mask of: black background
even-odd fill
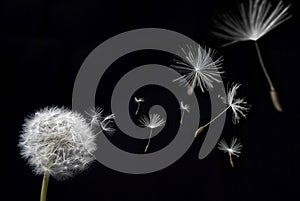
[[[240,95],[246,97],[252,108],[247,119],[233,127],[229,113],[222,136],[227,139],[234,135],[242,139],[243,149],[239,159],[235,158],[236,168],[230,167],[227,155],[216,149],[205,159],[199,160],[198,155],[204,136],[200,136],[182,158],[166,169],[146,175],[132,175],[120,173],[107,168],[96,162],[86,171],[70,180],[64,181],[57,181],[51,178],[49,183],[48,200],[185,200],[297,200],[299,160],[297,145],[299,132],[298,124],[299,116],[299,35],[299,8],[296,2],[284,1],[292,4],[290,13],[294,16],[259,40],[264,59],[275,86],[279,91],[284,113],[276,112],[270,100],[268,86],[259,64],[253,42],[245,42],[219,49],[218,53],[224,56],[225,81],[234,81],[242,84]],[[1,182],[5,186],[0,200],[38,200],[42,177],[34,175],[24,160],[20,158],[18,144],[19,136],[25,116],[38,109],[47,106],[62,106],[71,107],[73,84],[80,66],[88,54],[103,41],[115,35],[132,29],[153,27],[173,30],[186,35],[200,43],[204,42],[214,48],[218,44],[216,39],[211,36],[212,18],[221,11],[231,8],[235,1],[210,0],[206,1],[175,0],[153,1],[124,0],[114,1],[82,1],[8,0],[0,2],[1,14],[0,45],[2,58],[1,62],[2,92],[3,108],[1,140]],[[112,65],[99,85],[97,96],[97,105],[104,108],[109,112],[109,99],[114,86],[122,76],[131,69],[142,64],[152,63],[169,64],[173,56],[162,52],[152,51],[141,51],[124,56]],[[169,123],[163,131],[161,139],[154,139],[150,151],[161,148],[173,138],[172,133],[176,133],[176,122],[180,117],[177,100],[162,87],[149,86],[138,90],[133,96],[142,96],[148,100],[141,111],[145,113],[152,103],[159,103],[165,106],[170,118]],[[124,148],[138,153],[144,146],[146,141],[137,141],[123,140],[122,133],[116,132],[110,139]],[[210,113],[208,95],[195,91],[201,103],[201,122],[208,121]],[[133,115],[136,105],[130,105],[130,111]]]

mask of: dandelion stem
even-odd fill
[[[254,40],[256,48],[260,63],[264,73],[270,86],[271,91],[275,91],[275,89],[272,82],[270,77],[267,71],[262,58],[259,46],[258,47],[258,43],[259,42],[255,41]]]
[[[182,114],[181,117],[180,124],[182,124],[184,115],[184,110],[182,110],[181,113]]]
[[[196,130],[195,135],[196,138],[198,134],[203,131],[204,128],[209,125],[213,122],[218,118],[230,108],[230,106],[229,106],[226,108],[220,113],[209,122],[207,123],[203,126],[202,126]]]
[[[230,106],[229,106],[226,108],[214,118],[209,122],[208,123],[204,125],[204,127],[208,126],[210,124],[218,118],[230,108]]]
[[[234,168],[234,164],[232,158],[232,154],[229,152],[230,163],[232,167],[233,168]]]
[[[270,91],[271,99],[276,110],[279,110],[277,111],[282,112],[282,108],[280,104],[278,94],[273,85],[270,76],[268,74],[262,58],[259,46],[257,41],[254,41],[255,43],[256,48],[260,63],[264,73],[270,86]]]
[[[49,180],[49,173],[45,172],[47,173],[44,173],[42,185],[40,199],[40,201],[46,201],[47,195],[47,191]]]
[[[189,94],[187,95],[191,95],[194,91],[195,86],[197,78],[197,73],[198,75],[197,71],[196,74],[194,76],[193,81],[191,85],[188,89],[187,93]]]
[[[152,127],[150,130],[150,133],[147,145],[146,146],[144,152],[147,152],[150,142],[152,135]]]
[[[136,111],[135,114],[136,115],[137,115],[139,110],[140,104],[140,102],[138,102],[138,106]]]

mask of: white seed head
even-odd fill
[[[238,9],[238,13],[235,15],[231,14],[225,14],[221,16],[216,21],[216,31],[212,32],[217,36],[229,42],[223,46],[237,42],[251,40],[256,41],[277,26],[291,17],[287,12],[290,5],[286,6],[282,5],[284,4],[280,0],[276,7],[272,7],[271,1],[267,0],[246,0],[245,2],[241,2]]]
[[[190,112],[190,108],[191,109],[189,105],[187,104],[184,105],[182,100],[180,103],[180,109],[182,110],[186,110],[184,111]]]
[[[195,86],[199,86],[202,92],[203,92],[209,88],[213,88],[213,82],[221,82],[219,75],[224,72],[219,71],[223,61],[223,57],[215,58],[216,51],[210,48],[204,46],[204,47],[199,46],[197,47],[188,46],[187,44],[187,49],[181,48],[184,54],[185,60],[184,62],[177,60],[175,65],[172,66],[184,75],[172,81],[179,81],[180,84],[189,87],[194,88]]]
[[[165,121],[163,118],[161,118],[159,114],[157,114],[153,113],[155,114],[151,114],[150,113],[149,118],[147,116],[143,115],[140,119],[141,120],[139,120],[142,125],[142,126],[147,127],[152,129],[153,128],[154,128],[164,125]]]
[[[103,115],[103,109],[99,108],[94,108],[87,112],[86,113],[88,116],[88,121],[90,122],[90,126],[93,128],[98,128],[100,125],[100,130],[103,131],[107,132],[109,134],[114,134],[112,133],[116,130],[112,127],[113,123],[114,118],[115,120],[115,115],[113,114],[106,116]]]
[[[238,157],[240,157],[237,155],[241,153],[241,151],[242,145],[236,137],[232,137],[230,146],[229,147],[225,140],[225,139],[220,140],[218,144],[219,145],[218,148],[219,149],[225,153],[230,153],[228,154],[234,155]]]
[[[234,84],[234,82],[231,86],[231,88],[227,89],[227,93],[226,97],[221,97],[222,101],[228,106],[232,109],[233,114],[232,116],[232,120],[234,124],[239,123],[240,116],[244,116],[242,117],[246,118],[246,112],[250,110],[249,106],[245,100],[243,99],[245,98],[236,98],[236,92],[237,90],[240,86],[240,84]]]
[[[38,175],[41,175],[47,173],[59,180],[69,178],[87,168],[88,164],[94,160],[93,152],[97,149],[95,141],[96,136],[87,122],[79,113],[73,112],[63,108],[53,107],[55,108],[45,108],[37,112],[25,120],[20,138],[19,146],[21,150],[21,154],[24,159],[28,160],[29,165],[33,167],[33,171]]]
[[[136,103],[142,102],[146,101],[142,98],[140,98],[134,97],[134,99]]]

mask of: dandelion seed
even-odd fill
[[[245,98],[236,98],[237,89],[242,85],[238,84],[234,84],[234,82],[231,86],[231,88],[227,90],[227,96],[225,97],[221,97],[222,101],[227,105],[227,107],[231,108],[231,109],[233,113],[232,120],[234,124],[239,123],[240,117],[240,116],[244,116],[242,117],[246,118],[246,112],[249,111],[249,107],[247,103],[244,99]]]
[[[231,108],[231,109],[233,113],[232,120],[234,124],[239,123],[240,118],[241,116],[245,118],[246,118],[246,112],[249,111],[249,107],[247,103],[244,99],[238,98],[236,98],[236,94],[237,90],[241,85],[239,84],[234,84],[234,82],[228,90],[227,89],[227,94],[225,97],[221,97],[223,103],[227,105],[227,107],[209,122],[203,126],[200,127],[195,133],[195,137],[204,130],[205,127],[209,125],[213,122],[223,114],[229,109]]]
[[[185,111],[189,113],[190,111],[190,106],[188,104],[184,105],[182,100],[180,103],[181,117],[180,124],[182,124]]]
[[[199,86],[202,92],[203,92],[209,88],[213,88],[213,82],[221,82],[219,75],[224,72],[219,72],[224,58],[220,57],[215,59],[216,51],[210,48],[204,47],[199,46],[194,48],[191,46],[187,46],[187,49],[181,48],[185,56],[185,61],[176,61],[176,64],[172,66],[184,74],[173,81],[177,81],[181,84],[189,88],[187,92],[190,96],[193,92],[195,87]]]
[[[136,109],[135,115],[137,115],[140,107],[140,103],[146,101],[142,98],[138,98],[134,97],[134,100],[137,104],[137,111]]]
[[[267,72],[265,65],[263,61],[259,47],[257,42],[255,42],[255,44],[256,48],[260,63],[266,78],[269,84],[270,88],[270,94],[273,105],[277,111],[282,112],[283,110],[280,103],[278,93],[275,88],[272,82],[270,77]]]
[[[21,156],[28,161],[29,165],[33,167],[33,171],[38,175],[44,175],[43,180],[41,194],[41,201],[47,200],[46,199],[47,188],[50,175],[59,180],[69,178],[87,168],[88,164],[92,162],[95,158],[93,154],[97,147],[95,142],[96,136],[88,123],[80,114],[61,108],[53,107],[55,108],[46,108],[39,111],[27,119],[25,121],[20,139],[19,146],[21,150]]]
[[[267,0],[247,0],[244,2],[240,3],[237,15],[229,14],[225,14],[220,16],[215,22],[216,30],[213,34],[225,40],[231,41],[225,45],[233,44],[240,41],[244,41],[251,40],[256,41],[262,37],[280,24],[287,20],[291,17],[287,11],[290,6],[284,6],[281,0],[276,7],[272,7],[271,1]]]
[[[115,120],[115,115],[113,114],[107,115],[109,116],[104,116],[103,113],[103,109],[99,108],[96,108],[92,109],[88,112],[85,113],[88,115],[88,121],[90,122],[90,126],[93,127],[98,127],[100,126],[101,131],[104,131],[108,133],[108,134],[112,134],[115,130],[112,126],[114,118]]]
[[[147,144],[145,148],[144,152],[147,152],[150,142],[152,135],[152,131],[153,129],[161,126],[165,124],[165,120],[164,119],[160,117],[160,115],[154,113],[149,115],[149,118],[146,116],[145,115],[140,118],[140,120],[139,120],[142,125],[142,126],[150,128],[150,132]]]
[[[290,5],[286,6],[283,5],[282,1],[278,1],[280,2],[274,8],[269,0],[249,0],[244,3],[240,3],[238,12],[236,15],[228,14],[223,15],[216,22],[216,31],[212,33],[217,36],[229,42],[222,46],[226,46],[237,42],[250,40],[254,41],[256,49],[262,69],[270,86],[270,91],[271,99],[275,108],[281,112],[282,108],[280,104],[278,95],[276,91],[269,75],[268,74],[261,55],[259,47],[257,41],[258,40],[270,31],[291,17],[288,12]]]
[[[219,145],[218,149],[219,149],[225,153],[228,153],[230,161],[231,166],[234,167],[234,164],[232,159],[232,155],[239,157],[238,154],[242,153],[241,152],[242,145],[236,137],[234,137],[231,139],[231,143],[229,147],[225,140],[226,139],[219,140],[221,141],[217,144]]]

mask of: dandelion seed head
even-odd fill
[[[94,160],[93,152],[95,151],[97,147],[95,141],[96,136],[91,128],[84,118],[78,113],[62,108],[52,107],[54,108],[45,108],[37,112],[25,120],[20,138],[19,146],[21,150],[21,156],[28,161],[29,165],[33,167],[33,171],[38,175],[41,175],[47,173],[59,180],[69,178],[87,168],[88,164]]]
[[[228,151],[228,152],[233,153],[233,149],[229,148]]]
[[[96,128],[100,127],[100,130],[103,131],[108,132],[106,133],[110,134],[114,133],[115,129],[113,127],[113,120],[115,119],[115,115],[113,114],[107,115],[109,116],[104,116],[103,111],[104,110],[98,107],[92,109],[88,112],[85,113],[88,115],[88,118],[87,118],[90,123],[90,126],[94,128],[95,126]]]
[[[146,101],[142,98],[140,98],[134,97],[134,101],[137,103]]]
[[[159,127],[165,124],[165,120],[162,118],[161,118],[159,114],[157,114],[153,113],[155,114],[150,114],[149,117],[148,117],[144,115],[139,119],[141,120],[139,120],[142,125],[142,126],[147,127],[152,129],[155,128]]]
[[[182,48],[182,52],[184,53],[185,60],[183,61],[176,60],[173,67],[183,74],[183,75],[172,81],[178,81],[182,85],[188,87],[192,87],[199,86],[202,92],[209,89],[209,88],[213,88],[213,82],[221,82],[219,75],[224,72],[220,71],[223,60],[222,56],[215,59],[216,51],[210,48],[206,47],[201,47],[200,45],[197,47],[187,46],[187,49]]]
[[[188,104],[184,104],[182,100],[180,103],[180,109],[182,110],[186,110],[184,111],[190,112],[190,108],[191,109],[189,105]]]
[[[230,107],[233,113],[232,118],[232,120],[234,124],[239,123],[240,118],[241,116],[245,118],[246,118],[246,111],[247,113],[250,109],[249,106],[245,100],[243,99],[245,98],[236,98],[237,89],[242,85],[233,83],[229,89],[227,89],[227,95],[224,97],[220,97],[225,104],[229,107]]]
[[[218,149],[219,149],[225,153],[228,153],[234,155],[238,157],[238,154],[242,153],[241,152],[242,145],[236,137],[232,137],[231,142],[229,147],[224,138],[223,139],[219,141],[218,146],[219,144]]]
[[[271,0],[246,0],[245,2],[241,2],[238,8],[238,13],[235,15],[231,14],[225,14],[219,17],[215,22],[216,30],[214,33],[217,36],[225,40],[230,41],[226,45],[241,41],[251,40],[255,41],[262,37],[270,31],[291,17],[288,13],[288,9],[290,5],[286,6],[280,1],[276,6],[272,6]]]

